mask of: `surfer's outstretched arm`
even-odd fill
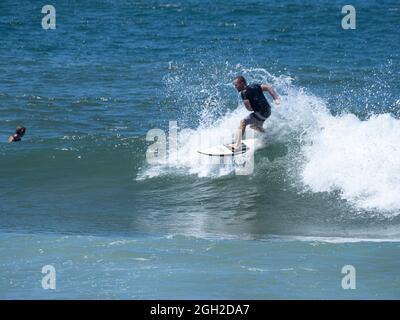
[[[271,85],[263,84],[261,84],[261,88],[262,90],[267,92],[271,95],[274,100],[274,103],[279,104],[280,104],[280,99],[277,93],[276,93]]]

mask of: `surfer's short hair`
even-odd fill
[[[246,85],[247,83],[246,79],[242,76],[240,75],[238,76],[233,80],[237,80]]]

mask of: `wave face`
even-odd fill
[[[400,121],[390,113],[374,114],[363,120],[348,111],[333,116],[325,99],[319,97],[294,84],[291,77],[282,75],[277,77],[262,68],[247,68],[237,65],[228,70],[224,70],[225,79],[218,83],[207,83],[206,79],[199,79],[197,84],[183,90],[183,85],[189,82],[185,72],[165,79],[171,95],[185,91],[186,96],[180,96],[176,103],[187,106],[180,120],[182,124],[199,122],[193,128],[180,130],[178,134],[178,148],[161,161],[145,168],[139,172],[137,179],[141,180],[166,174],[185,174],[211,178],[235,174],[238,167],[234,162],[220,164],[220,161],[199,154],[195,151],[201,146],[208,146],[232,141],[240,120],[248,113],[240,102],[231,110],[226,106],[225,91],[230,87],[229,76],[236,74],[244,74],[251,81],[271,83],[282,96],[282,105],[273,107],[273,114],[266,122],[267,135],[262,135],[249,131],[260,140],[256,147],[256,160],[253,175],[260,175],[269,166],[302,192],[323,193],[334,193],[357,208],[382,212],[392,215],[398,215],[400,208],[400,199],[397,195],[400,190]],[[197,101],[193,98],[197,92],[206,93],[204,99]],[[212,78],[218,78],[219,74],[213,74]],[[268,160],[276,157],[275,161]]]
[[[48,119],[46,126],[58,126],[61,136],[52,131],[49,137],[34,135],[28,139],[24,147],[1,145],[3,178],[8,180],[9,189],[3,188],[3,214],[8,227],[24,231],[32,228],[40,230],[103,234],[112,230],[119,233],[143,232],[175,234],[204,237],[245,238],[262,238],[268,235],[390,239],[399,238],[400,201],[397,196],[400,186],[399,146],[400,124],[395,114],[387,112],[356,115],[349,109],[338,113],[333,110],[328,99],[305,88],[292,77],[282,72],[276,75],[264,68],[225,63],[221,65],[210,64],[202,67],[195,73],[185,66],[174,65],[175,70],[163,78],[165,98],[159,109],[180,107],[175,116],[158,123],[147,122],[148,131],[160,127],[169,148],[164,156],[148,163],[146,154],[154,142],[146,129],[132,135],[130,121],[125,119],[132,111],[121,106],[107,111],[101,116],[81,108],[79,115],[66,114],[72,121],[62,123],[59,110],[48,111],[41,106],[46,97],[25,97],[40,107],[32,118],[35,123],[44,125],[42,118]],[[267,133],[263,135],[248,129],[247,134],[258,139],[253,153],[229,159],[210,158],[197,153],[197,147],[231,142],[240,121],[247,113],[231,84],[232,77],[241,73],[251,82],[270,82],[283,98],[280,106],[273,106],[272,116],[264,123]],[[110,103],[121,104],[120,100],[88,98],[75,103],[93,104],[97,109]],[[36,224],[32,210],[43,215],[48,222],[44,226]],[[177,148],[170,139],[174,129],[167,120],[177,124]],[[18,194],[12,193],[13,188],[24,193],[21,205],[15,205]],[[254,166],[243,174],[243,165],[252,161]],[[73,124],[81,125],[81,129],[72,129]],[[58,208],[54,216],[49,208]]]
[[[400,122],[389,114],[376,115],[365,121],[360,120],[352,114],[346,114],[339,117],[327,117],[320,120],[321,130],[312,137],[312,145],[305,148],[306,161],[302,174],[303,182],[314,192],[331,192],[338,189],[341,197],[353,203],[359,208],[374,209],[385,211],[391,211],[396,215],[400,207],[400,200],[398,196],[400,189],[400,147],[398,143],[400,136]]]
[[[400,4],[398,0],[373,1],[351,0],[357,12],[357,30],[341,29],[343,1],[261,0],[95,0],[51,1],[57,11],[57,30],[42,30],[42,1],[0,0],[0,299],[355,299],[399,299],[400,199],[399,127],[400,111]],[[196,153],[196,147],[230,142],[241,120],[247,113],[230,82],[240,73],[250,81],[271,83],[283,99],[266,123],[266,135],[254,134],[258,141],[254,153],[230,159],[209,159]],[[52,264],[57,270],[57,290],[42,290],[39,279],[42,265]],[[357,290],[342,290],[342,267],[351,264],[357,269]],[[165,156],[148,161],[155,135],[168,146]],[[6,139],[21,124],[28,128],[22,142],[8,145]],[[177,124],[177,142],[173,136]]]
[[[400,218],[399,137],[400,95],[398,31],[393,27],[398,20],[399,9],[397,1],[387,1],[383,4],[358,0],[353,3],[361,13],[357,32],[347,32],[340,28],[340,5],[328,1],[310,2],[252,1],[251,7],[244,7],[241,1],[151,1],[117,1],[59,3],[57,8],[61,15],[57,32],[42,33],[37,19],[40,9],[29,3],[23,11],[13,1],[6,1],[1,15],[2,29],[0,100],[0,166],[1,228],[7,231],[103,234],[134,234],[139,233],[258,238],[272,236],[398,239]],[[230,82],[240,73],[250,81],[271,83],[282,97],[282,106],[276,107],[265,125],[267,132],[264,136],[254,133],[258,140],[253,157],[249,154],[221,163],[220,159],[209,159],[196,153],[197,146],[231,142],[240,120],[247,114]],[[148,163],[145,155],[155,140],[147,139],[150,129],[162,129],[169,144],[167,158]],[[6,145],[5,141],[19,123],[29,129],[21,144]],[[169,121],[178,125],[177,149],[173,149]],[[245,175],[241,169],[253,159],[254,167]]]

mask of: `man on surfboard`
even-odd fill
[[[239,129],[240,131],[236,143],[232,147],[233,149],[237,149],[241,147],[241,141],[246,129],[246,125],[250,125],[251,128],[260,132],[266,132],[263,128],[263,123],[271,114],[271,107],[268,102],[263,93],[265,91],[271,95],[275,104],[280,105],[280,99],[276,92],[273,89],[271,85],[255,83],[248,85],[246,79],[242,76],[238,76],[234,79],[233,84],[238,92],[240,92],[241,97],[247,110],[252,111],[248,116],[241,120]]]

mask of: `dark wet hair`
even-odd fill
[[[25,134],[26,130],[26,128],[22,126],[17,126],[16,131],[15,130],[16,134],[17,134],[21,136],[23,136]]]
[[[238,80],[242,83],[246,85],[247,84],[246,79],[242,76],[241,75],[237,76],[234,80]]]

